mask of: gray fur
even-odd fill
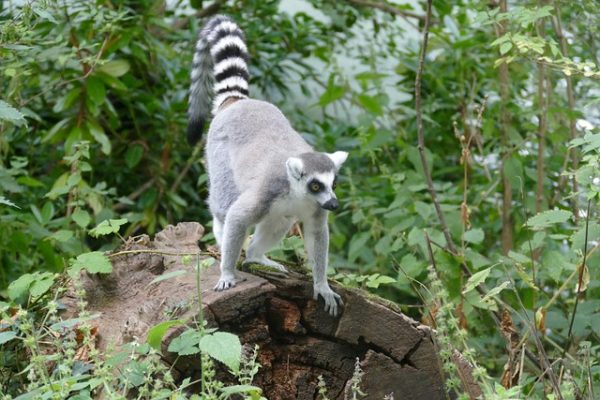
[[[193,144],[198,141],[203,131],[205,122],[210,118],[211,112],[225,100],[229,91],[230,97],[247,98],[246,94],[240,93],[235,85],[228,86],[226,91],[216,99],[220,104],[214,104],[213,99],[215,95],[215,87],[226,78],[236,77],[241,79],[247,90],[247,68],[246,61],[248,57],[243,40],[243,33],[228,16],[217,15],[209,20],[206,25],[201,31],[196,45],[191,73],[191,83],[188,104],[188,141]],[[246,71],[243,76],[238,72],[231,72],[219,80],[214,77],[218,66],[214,61],[213,52],[220,41],[230,38],[237,38],[239,34],[242,41],[241,45],[231,44],[240,60],[241,67]],[[233,54],[220,61],[225,61],[235,58]]]
[[[335,316],[342,299],[330,289],[326,278],[329,238],[326,205],[336,198],[332,188],[334,176],[348,154],[341,151],[332,155],[316,152],[291,126],[289,122],[278,108],[264,101],[242,98],[224,107],[219,107],[228,94],[229,87],[222,83],[219,104],[215,104],[216,113],[208,131],[205,154],[209,183],[208,205],[213,216],[213,230],[221,251],[221,276],[215,290],[225,290],[236,285],[235,265],[240,255],[242,246],[249,229],[257,226],[246,254],[246,261],[257,262],[285,271],[283,266],[267,258],[265,254],[283,238],[294,222],[299,220],[304,224],[306,248],[309,262],[313,268],[315,298],[320,294],[325,301],[327,311]],[[309,182],[314,178],[322,182],[322,190],[309,192]],[[235,29],[228,19],[224,26],[222,22],[209,22],[208,27]],[[240,97],[232,88],[231,97]],[[209,33],[207,38],[215,37]]]
[[[306,153],[300,154],[298,158],[300,158],[304,163],[305,168],[304,169],[306,174],[322,173],[323,172],[335,171],[335,165],[328,156],[322,153],[315,152]]]
[[[209,206],[213,215],[224,216],[233,202],[241,192],[254,191],[259,198],[258,215],[259,220],[266,213],[274,200],[288,192],[289,184],[286,172],[285,163],[288,158],[312,151],[312,149],[297,132],[295,132],[281,111],[272,104],[258,100],[248,99],[238,101],[217,114],[210,127],[206,145],[206,156],[209,178]]]

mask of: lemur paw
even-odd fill
[[[267,266],[278,270],[282,272],[286,273],[289,271],[281,264],[271,260],[266,257],[263,256],[262,258],[258,259],[247,259],[246,258],[245,263],[254,263]]]
[[[334,317],[338,315],[338,303],[343,306],[343,302],[341,296],[336,293],[331,289],[327,283],[320,285],[314,285],[314,299],[317,300],[319,295],[324,298],[325,306],[324,310]]]
[[[223,291],[231,288],[235,286],[237,282],[236,276],[232,275],[221,275],[220,279],[219,280],[214,288],[215,291]]]

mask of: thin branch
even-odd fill
[[[142,194],[148,189],[153,186],[156,180],[156,178],[152,178],[146,182],[133,192],[129,195],[128,194],[127,198],[132,201],[134,200]],[[113,206],[113,211],[118,211],[128,206],[128,204],[120,202]]]
[[[428,0],[427,5],[427,10],[425,22],[423,30],[423,41],[419,58],[415,81],[415,109],[417,130],[418,142],[418,149],[428,189],[432,199],[448,248],[452,253],[456,254],[456,248],[452,239],[437,197],[432,178],[427,161],[425,153],[425,145],[423,125],[422,110],[421,84],[428,41],[431,14],[432,0]]]
[[[399,16],[404,18],[408,18],[417,19],[429,23],[427,19],[427,15],[423,15],[411,12],[412,11],[403,10],[397,7],[386,2],[371,1],[365,0],[347,0],[347,2],[357,6],[360,6],[373,8]]]
[[[578,306],[580,296],[582,292],[583,281],[584,273],[586,269],[587,253],[588,240],[589,226],[590,212],[591,206],[591,199],[588,200],[587,208],[585,230],[584,248],[583,253],[583,258],[582,263],[579,269],[578,283],[577,288],[574,307],[571,317],[569,328],[567,336],[567,342],[563,351],[563,358],[571,342],[572,336],[572,330]]]
[[[531,320],[523,303],[514,280],[505,269],[506,276],[511,283],[512,290],[522,311],[523,318],[523,322],[527,325],[529,330],[532,334],[533,339],[538,351],[539,361],[539,366],[541,366],[542,374],[537,379],[541,379],[544,375],[548,375],[550,383],[558,399],[563,400],[564,399],[561,392],[559,383],[553,368],[553,365],[550,361],[546,353],[538,333],[535,322]],[[528,351],[526,348],[526,355]]]
[[[577,135],[576,125],[576,121],[573,115],[575,108],[575,102],[573,85],[571,76],[565,75],[567,99],[569,112],[568,116],[569,124],[570,140],[575,139]],[[566,175],[564,173],[567,169],[571,159],[572,166],[575,171],[578,167],[579,161],[575,148],[567,147],[563,168],[563,173],[560,174],[558,187],[555,193],[555,202],[557,201],[566,182]],[[567,57],[568,50],[567,45],[567,41],[563,33],[560,9],[556,0],[554,0],[553,4],[556,17],[552,19],[555,32],[559,40],[561,52],[563,57]],[[576,222],[579,217],[577,199],[574,195],[571,200],[572,204],[573,212]],[[578,188],[576,179],[572,177],[572,184],[573,192],[577,194]]]
[[[188,256],[207,255],[211,256],[213,254],[209,252],[169,252],[157,250],[145,249],[141,249],[139,250],[127,250],[121,251],[114,253],[108,254],[107,257],[112,258],[119,256],[131,254],[151,254],[171,256]]]
[[[503,187],[503,197],[501,213],[502,231],[501,237],[503,254],[507,254],[511,250],[513,243],[512,217],[511,213],[512,201],[512,185],[506,173],[504,168],[509,152],[509,141],[508,132],[510,124],[510,117],[508,109],[509,93],[509,71],[507,63],[502,63],[499,67],[500,95],[501,99],[500,106],[500,138],[502,146],[502,159],[500,168]],[[496,27],[496,33],[497,37],[503,37],[506,33],[506,21],[502,20]],[[499,3],[500,12],[507,13],[507,0],[501,0]]]
[[[539,109],[538,120],[538,144],[537,171],[536,202],[535,200],[537,214],[543,210],[544,196],[544,184],[545,172],[544,157],[546,137],[547,121],[547,105],[548,93],[545,89],[550,87],[550,82],[546,80],[545,67],[543,64],[538,63],[538,105]],[[537,27],[538,35],[541,36],[542,30],[541,24],[539,22]],[[547,87],[544,86],[546,83]]]
[[[191,167],[197,160],[198,155],[203,147],[204,149],[204,144],[205,140],[203,139],[195,146],[191,155],[187,161],[184,167],[176,178],[170,189],[170,191],[174,193],[176,191],[183,179],[183,178],[187,176],[187,173]]]
[[[173,23],[172,28],[177,31],[182,29],[189,23],[192,18],[199,19],[217,13],[220,9],[228,0],[216,0],[210,5],[204,8],[199,10],[192,16],[187,16],[177,20]]]

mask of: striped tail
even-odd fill
[[[201,137],[205,123],[219,108],[227,99],[232,97],[244,99],[248,97],[248,88],[249,74],[247,65],[248,54],[243,31],[228,17],[219,15],[210,19],[201,32],[196,47],[191,74],[191,84],[188,109],[188,141],[192,144],[196,143]]]

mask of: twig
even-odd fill
[[[501,239],[502,243],[502,250],[505,255],[511,250],[513,242],[512,221],[511,209],[512,205],[512,185],[505,172],[505,163],[510,150],[508,149],[509,141],[508,133],[510,122],[510,118],[508,109],[509,93],[509,72],[507,63],[502,63],[499,67],[500,95],[501,99],[500,106],[500,132],[502,148],[501,175],[503,186],[503,197],[501,213],[502,229]],[[502,20],[496,27],[496,33],[497,37],[502,37],[506,32],[506,21]],[[507,13],[507,0],[500,0],[499,5],[500,12]]]
[[[563,400],[563,398],[558,381],[548,357],[545,351],[542,343],[537,332],[537,329],[535,325],[535,321],[532,322],[523,303],[520,295],[516,287],[515,282],[506,269],[505,271],[506,275],[511,284],[513,291],[521,309],[524,317],[523,320],[526,324],[531,332],[538,351],[539,359],[538,367],[541,367],[542,373],[538,379],[547,374],[554,391],[559,400]]]
[[[544,196],[544,186],[543,184],[545,176],[544,156],[546,136],[547,118],[547,101],[548,97],[545,89],[544,82],[548,86],[550,86],[550,82],[546,80],[545,71],[545,65],[538,63],[538,105],[539,109],[538,120],[538,144],[537,171],[536,202],[535,200],[537,214],[542,211]],[[539,21],[536,27],[538,32],[538,36],[542,36],[542,29],[541,24]]]
[[[425,144],[423,128],[421,88],[421,84],[424,67],[424,62],[426,55],[429,34],[432,0],[427,0],[427,11],[423,31],[423,42],[420,53],[415,81],[415,109],[417,130],[418,142],[418,149],[428,189],[433,201],[435,209],[447,243],[448,248],[451,252],[456,254],[456,249],[452,239],[437,197],[433,182],[425,154]]]
[[[177,177],[169,190],[174,193],[177,189],[184,177],[186,177],[189,170],[196,160],[199,153],[202,148],[204,148],[204,144],[205,140],[203,138],[199,143],[195,145],[193,151],[191,155],[187,160],[186,164]]]
[[[70,79],[57,84],[50,87],[34,95],[26,100],[19,105],[23,107],[35,99],[51,91],[55,91],[59,88],[71,83],[78,81],[84,81],[94,72],[96,67],[100,61],[101,56],[102,56],[111,37],[110,33],[104,40],[98,53],[97,54],[93,64],[89,65],[82,76],[75,78]],[[80,50],[77,50],[78,55]]]
[[[154,185],[156,178],[152,178],[146,182],[133,192],[129,195],[127,197],[128,199],[133,201],[148,189]],[[117,211],[122,209],[126,207],[128,205],[127,204],[120,202],[113,207],[113,210]]]
[[[563,351],[563,357],[567,350],[570,345],[572,337],[572,330],[578,306],[580,294],[582,293],[583,278],[586,267],[589,226],[591,202],[589,198],[587,207],[584,244],[583,257],[582,263],[579,269],[578,283],[573,311],[572,313],[567,336],[567,342]]]
[[[179,30],[185,27],[190,21],[192,17],[199,19],[217,13],[221,7],[228,1],[226,0],[216,0],[215,2],[208,6],[204,8],[197,11],[193,16],[189,16],[176,20],[175,21],[172,26],[173,30]]]
[[[570,140],[574,139],[577,135],[575,118],[573,116],[575,105],[574,93],[572,80],[570,76],[565,75],[566,84],[567,99],[569,111],[568,118],[569,122]],[[575,171],[579,162],[576,150],[569,147],[567,147],[563,168],[563,172],[560,174],[558,187],[555,193],[554,200],[557,201],[565,184],[566,175],[564,173],[567,170],[569,162],[572,156],[572,166]],[[563,33],[560,9],[556,0],[554,0],[553,4],[556,17],[552,19],[555,32],[559,40],[561,52],[563,57],[567,57],[567,42]],[[576,222],[579,217],[577,200],[576,195],[571,199],[574,217]],[[578,189],[576,180],[573,176],[573,192],[576,193]]]
[[[169,252],[157,250],[145,249],[141,249],[139,250],[126,250],[106,255],[110,258],[130,254],[142,254],[144,253],[149,254],[153,254],[171,256],[186,256],[207,255],[213,255],[209,252],[195,252],[191,253],[181,252],[176,253],[174,252]]]
[[[404,18],[408,18],[417,19],[421,21],[425,21],[427,24],[427,15],[423,15],[400,9],[392,5],[385,2],[381,2],[364,0],[347,0],[347,2],[357,6],[361,6],[373,8],[393,14]]]

